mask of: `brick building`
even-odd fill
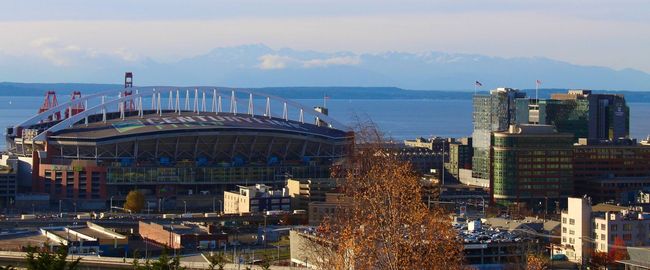
[[[623,140],[592,143],[588,140],[580,139],[578,144],[574,145],[574,168],[575,196],[588,195],[594,203],[621,200],[620,195],[626,192],[650,189],[650,145],[637,144],[635,140]]]
[[[173,249],[188,249],[195,250],[200,248],[209,249],[214,249],[227,243],[228,239],[227,234],[217,231],[215,227],[211,225],[207,227],[189,223],[179,224],[163,224],[151,222],[147,222],[139,221],[139,233],[143,239],[149,240]]]

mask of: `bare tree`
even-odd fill
[[[318,229],[313,242],[322,248],[311,253],[319,259],[312,259],[311,264],[316,265],[323,269],[461,269],[463,260],[462,245],[447,216],[441,211],[437,209],[428,210],[420,198],[421,188],[416,174],[408,162],[401,161],[387,148],[381,132],[370,122],[360,123],[355,132],[355,143],[351,150],[347,161],[333,171],[333,177],[342,177],[346,179],[342,187],[345,195],[350,199],[351,203],[324,221]]]

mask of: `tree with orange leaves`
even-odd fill
[[[626,249],[626,245],[624,241],[621,237],[622,236],[617,236],[614,241],[614,243],[613,247],[611,247],[609,251],[609,255],[610,261],[615,262],[620,260],[624,260],[628,259],[628,254]]]
[[[311,252],[321,258],[311,263],[323,269],[462,269],[463,253],[462,245],[447,216],[437,209],[428,209],[420,198],[420,185],[416,174],[409,163],[401,161],[384,146],[381,134],[373,125],[364,125],[355,132],[356,144],[347,161],[333,177],[345,177],[342,189],[351,202],[324,221],[317,230],[318,250]]]

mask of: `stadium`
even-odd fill
[[[329,177],[331,166],[346,156],[354,137],[349,128],[328,116],[326,107],[309,108],[290,100],[249,90],[220,89],[213,87],[129,87],[75,98],[60,104],[48,97],[38,114],[7,130],[8,154],[28,163],[31,170],[31,192],[37,194],[49,194],[51,204],[72,203],[81,208],[98,209],[120,204],[130,190],[137,189],[145,193],[148,203],[158,208],[213,207],[223,191],[242,185],[261,183],[277,187],[283,187],[287,177],[302,178],[316,178]]]

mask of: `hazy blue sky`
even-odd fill
[[[444,1],[420,0],[383,1],[379,0],[282,0],[194,1],[124,0],[98,1],[69,0],[55,1],[0,1],[0,62],[23,57],[41,58],[61,67],[73,65],[78,58],[94,57],[98,55],[113,57],[122,61],[137,61],[148,58],[160,61],[171,61],[204,53],[216,47],[263,43],[274,48],[290,47],[301,50],[371,52],[394,51],[415,52],[434,51],[481,54],[506,57],[538,56],[567,61],[575,64],[604,66],[618,69],[633,68],[650,73],[650,0],[583,0],[579,1],[557,0],[513,0],[509,1],[481,0],[476,1],[448,0]]]

